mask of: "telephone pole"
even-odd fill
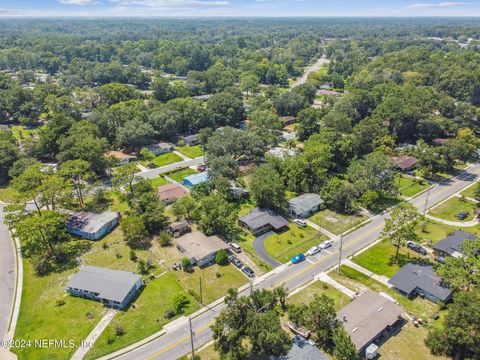
[[[193,338],[194,334],[191,321],[191,317],[189,315],[189,325],[190,331],[191,349],[191,359],[194,360],[195,358],[194,345]]]
[[[338,275],[340,273],[340,269],[342,256],[343,244],[343,235],[344,234],[340,235],[340,242],[339,257],[337,271]]]

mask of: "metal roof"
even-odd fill
[[[247,215],[240,218],[239,217],[239,221],[242,222],[252,229],[258,229],[266,225],[270,225],[276,230],[284,227],[288,225],[288,221],[281,216],[270,210],[264,209],[255,208]]]
[[[312,209],[316,208],[324,203],[324,200],[317,194],[311,193],[307,193],[291,199],[288,201],[290,210],[297,214],[300,214],[311,211]]]
[[[98,297],[108,300],[114,301],[123,302],[129,293],[141,277],[131,272],[110,269],[93,266],[86,266],[77,272],[68,282],[67,287],[79,289],[97,293],[99,293]]]
[[[183,183],[187,182],[193,186],[200,184],[204,182],[208,181],[209,177],[209,173],[207,171],[199,173],[190,175],[184,178],[183,179]]]
[[[432,266],[415,264],[410,263],[403,266],[388,282],[388,283],[407,294],[411,293],[417,288],[434,296],[442,301],[446,301],[450,297],[452,290],[447,287],[437,275]]]
[[[312,340],[308,340],[298,335],[294,337],[292,342],[292,346],[287,355],[281,357],[278,359],[285,360],[328,360],[328,357],[320,350],[318,348]]]
[[[456,231],[439,242],[433,245],[433,249],[444,252],[452,256],[464,254],[461,247],[465,240],[473,240],[478,238],[473,234],[468,232],[460,231]]]

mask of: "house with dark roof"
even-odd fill
[[[200,141],[199,140],[198,134],[191,134],[193,135],[189,135],[181,137],[181,138],[184,142],[186,145],[191,146],[199,144]]]
[[[131,272],[110,269],[93,266],[86,266],[78,271],[68,282],[66,289],[71,295],[86,298],[97,301],[100,301],[103,305],[117,309],[124,309],[136,295],[142,286],[142,277]]]
[[[414,264],[410,263],[403,266],[388,282],[396,291],[405,296],[410,298],[418,295],[426,298],[437,304],[442,302],[445,303],[451,299],[452,291],[442,280],[436,273],[432,266],[426,265]]]
[[[186,195],[186,191],[185,190],[181,185],[174,183],[169,183],[171,184],[166,184],[159,187],[158,186],[157,192],[158,198],[165,203],[168,204],[172,203],[178,199],[182,198]]]
[[[463,255],[462,246],[465,241],[470,241],[478,238],[472,233],[461,231],[456,231],[452,234],[451,234],[444,239],[433,245],[433,251],[434,255],[442,257],[450,256],[457,257],[462,257]]]
[[[402,155],[403,156],[396,157],[392,157],[391,159],[394,166],[401,171],[409,171],[414,169],[418,161],[418,159],[412,156]]]
[[[317,212],[324,203],[324,200],[317,194],[311,193],[307,193],[294,198],[293,198],[288,201],[288,207],[293,216],[306,218],[310,216]]]
[[[363,358],[366,349],[378,338],[382,336],[388,336],[391,329],[395,327],[401,320],[401,315],[404,311],[400,306],[389,299],[375,292],[369,290],[356,298],[337,313],[337,321],[341,322],[352,341]]]
[[[218,237],[216,236],[207,236],[200,232],[190,232],[176,239],[175,241],[177,248],[182,254],[183,257],[189,258],[192,265],[197,265],[200,267],[204,267],[214,263],[216,254],[220,250],[227,250],[230,246]]]
[[[299,335],[298,335],[293,338],[292,342],[292,346],[289,351],[285,356],[273,357],[273,359],[278,360],[327,360],[329,359],[325,353],[324,353],[316,346],[314,341],[306,339]]]
[[[288,225],[288,221],[281,216],[270,210],[264,209],[254,208],[249,214],[242,217],[238,220],[239,225],[249,230],[253,235],[258,236],[272,230],[277,231],[285,230]]]
[[[119,213],[111,211],[105,211],[105,212],[98,214],[97,213],[85,212],[72,213],[67,220],[66,225],[66,229],[68,233],[79,236],[86,239],[93,240],[98,240],[113,230],[114,227],[118,224],[120,217]]]
[[[188,221],[184,220],[182,221],[174,222],[167,227],[167,232],[175,238],[177,238],[189,232],[191,232],[191,227]]]

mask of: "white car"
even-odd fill
[[[324,250],[331,247],[333,243],[333,240],[326,240],[328,241],[324,241],[320,246],[321,249]]]
[[[314,246],[312,247],[308,250],[307,255],[312,255],[316,254],[321,251],[320,247],[318,246]]]
[[[307,224],[306,220],[302,219],[295,219],[294,222],[298,225],[303,227],[307,226]]]

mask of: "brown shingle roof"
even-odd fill
[[[183,197],[184,195],[185,197],[186,192],[180,185],[176,184],[165,184],[167,185],[160,186],[157,191],[158,195],[158,196],[161,201],[170,202]]]
[[[394,165],[398,168],[402,170],[406,170],[412,168],[418,161],[416,157],[404,155],[402,156],[396,157],[392,157],[392,161]]]

